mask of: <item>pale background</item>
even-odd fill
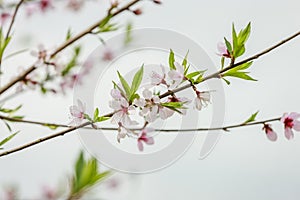
[[[198,160],[201,143],[205,136],[201,136],[181,159],[171,166],[156,173],[138,176],[120,175],[121,180],[120,191],[106,192],[104,187],[97,190],[106,199],[128,199],[133,200],[170,199],[174,200],[189,199],[206,199],[210,200],[225,199],[257,199],[261,200],[270,199],[299,199],[300,170],[300,135],[296,132],[294,141],[287,141],[283,136],[283,129],[279,123],[273,126],[279,134],[279,139],[275,144],[268,141],[259,127],[243,128],[235,130],[230,134],[224,134],[212,154],[204,160]],[[188,0],[184,1],[174,0],[165,0],[163,6],[157,6],[147,2],[142,3],[144,14],[136,18],[129,15],[134,21],[135,27],[157,27],[171,29],[184,34],[196,41],[206,50],[216,65],[220,62],[216,54],[216,45],[225,36],[230,36],[232,21],[239,28],[244,26],[251,20],[253,29],[247,47],[247,55],[251,55],[279,41],[300,29],[299,21],[300,15],[299,10],[300,2],[295,0],[279,1],[239,1],[235,0],[219,1]],[[298,56],[300,51],[299,38],[283,47],[256,61],[251,69],[251,74],[260,81],[255,83],[235,80],[230,87],[225,86],[226,98],[226,124],[236,123],[242,121],[255,111],[260,110],[259,119],[280,116],[283,112],[300,111],[298,90],[300,69]],[[14,184],[18,185],[23,198],[36,197],[40,192],[41,185],[55,186],[71,171],[74,160],[82,146],[76,134],[71,134],[0,159],[0,186]],[[61,42],[68,28],[72,27],[74,31],[82,30],[86,25],[94,22],[101,16],[107,3],[101,0],[98,7],[90,2],[80,14],[73,14],[60,9],[53,14],[37,15],[30,19],[19,17],[16,24],[15,32],[16,38],[9,51],[15,50],[19,47],[34,46],[40,43],[50,46]],[[22,111],[28,118],[56,122],[68,123],[68,108],[72,103],[72,94],[67,97],[59,96],[54,97],[37,95],[31,92],[23,95],[8,104],[15,105],[22,101],[24,105]],[[22,129],[22,133],[5,147],[10,148],[16,145],[25,143],[35,138],[43,136],[51,131],[43,128],[26,125],[15,125],[15,130]],[[10,60],[4,65],[8,73],[14,75],[17,66],[28,66],[33,60],[21,55],[17,62]],[[86,44],[85,52],[86,56],[99,44],[97,38],[88,37],[83,40]],[[33,40],[26,39],[30,34],[34,34]],[[7,134],[3,126],[2,135]]]

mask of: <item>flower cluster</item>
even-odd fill
[[[300,119],[300,114],[295,112],[290,112],[292,113],[284,113],[280,120],[284,125],[284,129],[285,137],[289,140],[293,139],[294,137],[294,135],[293,130],[298,131],[300,131],[300,124],[299,117]],[[277,133],[271,128],[270,124],[264,124],[263,130],[265,131],[267,138],[271,141],[276,141],[277,139]]]

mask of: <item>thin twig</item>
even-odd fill
[[[273,118],[261,121],[252,122],[250,123],[243,123],[226,126],[221,127],[205,128],[182,129],[154,129],[155,131],[162,132],[176,132],[178,131],[183,132],[202,131],[222,130],[224,130],[236,128],[240,127],[249,126],[267,123],[270,122],[279,121],[281,117],[276,117],[278,118]],[[63,124],[55,123],[43,122],[30,120],[26,120],[22,119],[9,117],[0,115],[0,119],[7,121],[19,123],[31,124],[44,126],[49,127],[57,127],[72,128],[73,126]],[[91,127],[82,127],[80,128],[95,130],[101,130],[114,131],[118,130],[118,128],[108,127],[99,127],[95,128]],[[140,130],[143,128],[133,128],[135,129],[130,129],[133,130]]]
[[[231,129],[242,127],[257,125],[264,124],[271,122],[278,121],[280,120],[280,117],[276,118],[274,118],[261,121],[231,125],[222,127],[208,128],[185,129],[155,129],[155,131],[162,132],[188,132],[205,131],[220,130],[227,131]],[[34,141],[13,149],[0,153],[0,157],[8,155],[36,145],[38,144],[57,137],[62,136],[75,130],[82,128],[89,128],[85,126],[91,125],[91,122],[86,122],[78,126],[72,127],[71,127],[67,129],[51,135],[38,139]],[[25,120],[9,118],[4,116],[0,116],[0,119],[11,121],[26,123],[40,125],[45,126],[50,125],[62,127],[69,127],[66,125],[50,123],[38,122]],[[117,130],[117,128],[96,128],[99,130]],[[136,129],[130,129],[133,130],[140,130],[140,128]]]
[[[25,0],[20,0],[18,4],[16,5],[15,10],[12,17],[8,30],[5,38],[7,39],[10,35],[12,28],[16,18],[16,16],[21,5],[24,1]]]
[[[89,122],[86,122],[82,124],[81,125],[70,128],[67,129],[59,132],[55,134],[50,135],[36,140],[34,141],[21,146],[8,151],[6,151],[2,153],[0,153],[0,157],[17,152],[30,147],[34,146],[38,144],[46,141],[57,137],[60,136],[64,136],[64,135],[80,128],[88,125],[92,123]]]

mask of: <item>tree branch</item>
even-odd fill
[[[67,129],[59,132],[36,140],[34,141],[13,149],[11,150],[0,153],[0,157],[8,155],[36,145],[40,143],[44,142],[48,140],[53,139],[59,136],[63,136],[66,134],[78,129],[83,128],[94,129],[96,128],[87,127],[85,126],[91,125],[91,122],[86,122],[78,126],[72,127],[67,126],[67,125],[51,123],[33,121],[18,119],[11,118],[3,116],[0,116],[0,119],[9,121],[39,125],[46,126],[51,126],[49,125],[60,127],[70,127]],[[226,126],[220,127],[207,128],[185,129],[155,129],[155,131],[160,132],[194,132],[219,130],[228,131],[228,130],[242,127],[251,126],[269,123],[269,122],[280,121],[281,117],[276,117],[278,118],[273,118],[261,121],[259,121],[248,123],[244,123]],[[119,130],[116,128],[112,128],[100,127],[95,129],[99,130],[103,130],[114,131]],[[133,130],[141,130],[141,128],[137,128],[135,129],[130,129]]]
[[[61,45],[50,55],[51,58],[55,57],[57,54],[67,47],[72,44],[76,41],[88,34],[93,30],[99,26],[106,18],[108,15],[102,19],[97,22],[78,34]],[[31,67],[11,81],[1,88],[0,89],[0,95],[2,94],[18,82],[24,80],[25,77],[37,68],[35,67],[37,66],[33,65]],[[134,0],[129,3],[116,11],[113,13],[107,13],[112,15],[112,17],[116,16],[127,10],[129,10],[129,8],[139,2],[141,0]],[[111,9],[108,10],[111,11]]]
[[[268,48],[264,50],[259,53],[245,59],[237,63],[232,63],[227,67],[217,72],[207,76],[203,78],[201,82],[203,82],[213,78],[220,78],[220,75],[225,72],[229,70],[239,66],[250,61],[252,61],[259,58],[264,55],[274,50],[279,47],[295,38],[300,35],[300,31],[291,36]],[[184,90],[192,86],[194,86],[190,83],[187,84],[182,86],[171,91],[168,91],[160,95],[159,97],[162,98],[166,97],[172,94],[172,93],[176,93],[180,91]]]

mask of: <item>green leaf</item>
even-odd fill
[[[59,127],[57,125],[51,124],[46,124],[42,125],[45,126],[51,129],[51,130],[55,130]]]
[[[110,14],[108,15],[106,15],[108,16],[104,18],[99,25],[99,29],[101,29],[109,22],[112,17],[112,15]]]
[[[258,110],[257,112],[256,112],[249,117],[243,124],[246,124],[252,122],[256,120],[256,117],[259,112]]]
[[[75,176],[76,180],[79,180],[81,177],[81,173],[85,163],[83,162],[85,162],[83,152],[82,150],[79,155],[75,164]]]
[[[84,114],[84,118],[91,122],[93,122],[93,120],[91,118],[88,114]]]
[[[94,121],[99,122],[105,121],[111,118],[109,117],[108,117],[103,116],[99,117]]]
[[[221,58],[221,69],[225,68],[224,67],[225,57],[223,55]]]
[[[187,63],[188,63],[187,59],[189,52],[189,50],[188,50],[182,62],[182,67],[183,65],[185,70],[187,67]]]
[[[246,80],[256,81],[258,80],[254,79],[248,75],[246,74],[249,72],[240,72],[242,71],[232,72],[229,71],[224,74],[223,75],[224,77],[229,76],[238,78]]]
[[[170,108],[183,108],[183,106],[184,102],[164,102],[166,103],[161,103],[162,106]]]
[[[128,97],[128,100],[131,94],[131,89],[127,82],[119,72],[120,71],[117,71],[120,81],[125,91],[127,99]]]
[[[170,49],[169,58],[169,66],[171,70],[176,70],[175,63],[174,65],[175,59],[175,55],[172,49]]]
[[[241,44],[245,44],[247,41],[250,35],[251,29],[251,23],[250,21],[244,30],[242,29],[239,33],[238,37],[239,39],[239,43]]]
[[[226,83],[228,85],[230,85],[230,81],[226,80],[228,79],[222,78]]]
[[[133,27],[131,22],[128,22],[126,26],[126,31],[125,40],[124,41],[125,45],[128,45],[132,40],[132,27]]]
[[[94,112],[94,116],[93,121],[96,121],[98,117],[99,113],[99,109],[97,107]]]
[[[232,53],[233,50],[231,45],[229,41],[224,37],[225,44],[228,51],[229,51],[230,55],[232,55],[233,51]]]
[[[71,59],[66,66],[62,71],[61,74],[63,76],[67,75],[71,70],[71,69],[77,65],[77,60],[81,51],[81,47],[80,46],[76,46],[73,51],[74,51],[73,57]]]
[[[66,40],[66,41],[70,39],[72,35],[71,29],[69,28],[67,32],[65,40]]]
[[[132,81],[131,87],[130,91],[131,89],[130,96],[130,100],[133,100],[131,99],[138,89],[141,83],[143,78],[144,66],[143,64],[142,66],[136,73]]]
[[[4,139],[0,142],[0,148],[2,146],[9,141],[19,133],[21,131],[18,131],[14,133]]]
[[[5,121],[3,121],[10,133],[11,131],[12,133],[12,130],[9,124]]]
[[[248,62],[238,66],[230,70],[231,71],[239,71],[247,69],[253,64],[253,61],[249,62]]]
[[[239,44],[238,39],[234,25],[233,23],[232,26],[232,32],[233,46],[233,54],[235,58],[236,51],[237,51],[239,47],[238,44]]]
[[[196,71],[191,73],[185,76],[187,77],[185,78],[189,79],[189,80],[198,75],[202,72],[199,71]]]

